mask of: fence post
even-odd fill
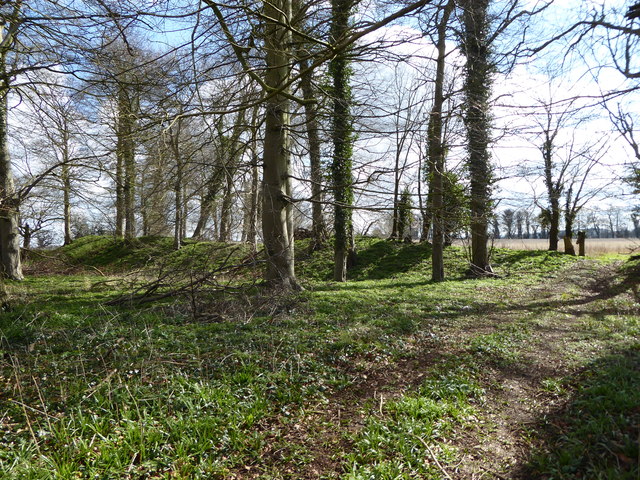
[[[577,242],[579,249],[579,256],[580,256],[584,257],[585,255],[586,232],[584,231],[579,231],[578,233],[578,237]]]

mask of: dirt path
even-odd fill
[[[487,397],[482,409],[484,419],[468,431],[459,432],[456,442],[464,452],[460,465],[449,473],[452,478],[472,480],[478,479],[530,479],[524,464],[540,441],[540,423],[553,422],[554,412],[563,411],[572,394],[560,386],[562,379],[576,374],[583,368],[577,358],[588,358],[598,353],[600,346],[584,340],[585,331],[583,317],[596,311],[596,302],[630,294],[612,288],[617,270],[616,265],[605,265],[591,261],[582,261],[566,269],[553,279],[512,298],[512,303],[522,306],[517,310],[487,317],[484,327],[494,330],[502,324],[521,317],[529,318],[530,331],[517,364],[493,368],[484,373],[484,383],[487,387]]]
[[[512,288],[501,286],[500,298],[508,298],[508,303],[500,308],[479,312],[471,316],[464,327],[457,325],[448,332],[444,341],[426,342],[408,359],[388,365],[372,365],[372,370],[354,376],[351,386],[328,397],[327,402],[306,408],[293,423],[279,430],[289,445],[303,445],[308,460],[299,462],[284,460],[296,455],[293,450],[264,451],[264,461],[269,465],[289,465],[281,477],[299,480],[342,478],[344,454],[353,450],[345,432],[355,433],[362,429],[369,415],[383,415],[384,402],[415,390],[442,357],[462,354],[471,339],[480,335],[502,334],[506,325],[521,325],[526,332],[515,347],[519,353],[513,362],[484,364],[480,380],[486,392],[484,401],[478,408],[478,421],[457,430],[449,441],[460,451],[457,465],[442,465],[443,478],[466,480],[495,479],[529,479],[524,466],[539,441],[541,420],[562,410],[571,397],[571,392],[561,387],[561,380],[580,371],[582,363],[575,358],[593,356],[600,347],[596,344],[584,341],[584,316],[592,313],[597,303],[627,292],[611,292],[610,287],[615,278],[616,268],[585,260],[530,288],[524,289],[516,282]],[[495,291],[486,285],[480,288],[490,291],[478,295],[493,296]],[[259,478],[245,471],[239,478]]]

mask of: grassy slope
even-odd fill
[[[607,293],[586,301],[569,276],[558,278],[560,271],[576,271],[575,259],[545,252],[496,251],[495,262],[502,279],[466,280],[463,250],[447,250],[448,283],[430,283],[428,246],[361,240],[359,260],[347,284],[330,283],[331,255],[327,250],[306,256],[304,241],[299,246],[298,272],[308,289],[296,297],[253,296],[232,301],[202,300],[197,312],[179,302],[135,308],[106,307],[103,302],[122,292],[94,272],[29,277],[25,283],[10,285],[18,306],[0,317],[2,341],[0,360],[0,478],[314,478],[381,479],[440,478],[465,458],[466,447],[459,433],[473,430],[489,436],[484,416],[495,396],[497,375],[526,365],[542,330],[567,320],[565,309],[579,305],[583,313],[571,317],[573,329],[555,360],[564,367],[534,382],[562,407],[552,412],[557,421],[547,422],[542,414],[528,447],[536,452],[522,468],[522,475],[538,478],[637,478],[637,428],[640,399],[637,303],[625,291],[637,281],[637,261],[628,263],[623,276],[614,272]],[[167,239],[141,239],[131,246],[93,236],[64,249],[67,263],[91,265],[111,275],[148,264],[197,265],[227,257],[229,246],[197,244],[172,254]],[[566,287],[542,301],[532,290],[559,280]],[[599,272],[598,265],[579,271],[582,277]],[[233,250],[239,259],[247,253]]]

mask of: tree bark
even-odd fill
[[[433,194],[432,201],[433,229],[432,258],[432,280],[437,282],[443,281],[445,276],[444,271],[444,201],[443,178],[445,166],[445,152],[442,135],[443,125],[442,113],[444,102],[444,88],[446,45],[446,31],[450,16],[455,5],[454,0],[449,0],[445,7],[438,26],[438,33],[437,48],[438,52],[434,90],[434,99],[429,121],[428,132],[428,151],[429,163],[433,165],[430,190]]]
[[[71,225],[71,205],[70,200],[71,184],[68,160],[68,156],[65,154],[64,162],[62,166],[61,179],[63,187],[63,208],[64,230],[64,245],[68,245],[72,242]]]
[[[577,242],[579,249],[579,256],[584,257],[586,252],[585,253],[586,239],[586,232],[584,231],[579,231],[578,234],[578,238]]]
[[[7,51],[4,45],[0,51],[0,263],[2,276],[15,280],[20,280],[24,278],[21,264],[19,223],[19,199],[15,191],[11,160],[8,145],[8,95],[10,88],[10,79],[6,71]],[[0,25],[0,42],[4,43],[5,38],[4,25]],[[21,2],[17,2],[15,9],[16,16]]]
[[[575,256],[576,254],[575,249],[572,242],[573,234],[573,226],[575,218],[575,214],[571,211],[568,208],[565,212],[565,235],[564,239],[565,253],[571,255]]]
[[[116,237],[134,238],[135,234],[135,148],[133,136],[136,108],[136,103],[124,85],[120,85],[118,92],[118,113],[116,159]]]
[[[247,234],[246,241],[251,246],[254,251],[257,250],[257,224],[259,213],[259,180],[258,160],[257,156],[253,156],[251,168],[251,187],[250,204]]]
[[[390,236],[390,240],[401,240],[401,235],[399,231],[399,201],[400,191],[399,193],[400,185],[400,161],[401,153],[397,147],[398,143],[396,137],[396,149],[394,165],[394,183],[393,200],[392,227]],[[396,131],[396,136],[399,134]]]
[[[463,14],[464,34],[463,49],[467,60],[465,86],[465,123],[468,139],[468,163],[470,176],[471,244],[472,274],[481,275],[492,271],[489,261],[487,244],[488,240],[488,224],[491,214],[491,200],[490,189],[491,175],[489,146],[491,129],[489,100],[492,81],[491,74],[493,67],[491,60],[488,36],[489,28],[488,16],[489,0],[463,0]]]
[[[123,188],[124,182],[124,159],[121,153],[120,140],[118,137],[118,145],[116,148],[116,167],[115,184],[116,196],[115,205],[116,209],[115,228],[115,236],[118,238],[124,238],[125,210],[124,192]]]
[[[229,181],[233,181],[242,154],[239,140],[245,128],[244,124],[245,116],[241,111],[236,118],[230,138],[225,136],[222,121],[217,126],[219,137],[219,147],[217,163],[214,168],[206,183],[207,190],[201,201],[200,213],[196,227],[193,234],[193,238],[199,238],[202,234],[211,214],[214,209],[219,192],[223,188],[223,203],[220,224],[221,235],[224,230],[225,239],[228,235],[228,217],[229,202],[233,199],[227,199],[228,194],[233,194],[233,185],[229,186]],[[254,117],[258,113],[254,110]],[[225,199],[227,209],[225,211]]]
[[[334,248],[334,280],[342,282],[346,281],[349,253],[353,246],[352,213],[350,208],[353,202],[352,179],[352,149],[353,142],[351,108],[351,93],[349,83],[350,72],[349,67],[348,52],[342,50],[330,61],[329,70],[332,78],[333,110],[333,124],[332,133],[334,150],[332,165],[333,188],[335,205],[334,222],[335,237]],[[350,13],[353,5],[352,0],[332,0],[332,12],[331,35],[333,43],[337,43],[348,33]]]
[[[311,197],[312,207],[312,249],[316,249],[320,247],[325,243],[327,235],[327,229],[323,213],[323,178],[321,160],[321,144],[319,136],[318,118],[318,110],[316,104],[313,102],[316,98],[316,93],[313,88],[312,81],[313,72],[309,70],[309,61],[305,59],[300,62],[300,68],[303,73],[300,80],[300,85],[306,102],[304,106],[306,127],[308,142],[310,165]]]
[[[294,271],[294,253],[293,230],[290,195],[290,153],[289,140],[290,104],[285,92],[279,91],[289,79],[292,57],[290,50],[291,34],[286,25],[291,17],[291,0],[273,0],[264,3],[265,23],[264,27],[266,58],[265,85],[275,92],[267,99],[263,153],[263,202],[262,221],[264,242],[267,258],[267,265],[265,279],[269,286],[285,290],[300,289]]]
[[[127,127],[130,133],[127,142],[125,161],[124,167],[125,171],[123,190],[125,206],[125,238],[130,239],[135,238],[135,192],[136,178],[135,149],[134,142],[132,137],[133,133],[133,112],[131,112],[128,121],[131,124]]]
[[[231,241],[231,236],[232,210],[234,189],[233,188],[233,172],[227,171],[225,177],[225,182],[221,206],[220,229],[219,242],[227,242]]]
[[[573,245],[571,236],[565,236],[564,239],[564,252],[569,255],[575,256],[576,255],[574,246]]]
[[[173,249],[178,250],[181,248],[183,237],[183,161],[180,148],[181,120],[177,120],[174,127],[170,128],[168,132],[170,144],[176,167],[176,171],[173,188],[174,192],[174,230]]]
[[[202,237],[205,228],[215,204],[215,200],[219,187],[218,182],[210,177],[207,186],[207,191],[200,201],[200,210],[197,223],[193,234],[193,238],[198,238]]]

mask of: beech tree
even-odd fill
[[[10,60],[9,56],[16,44],[16,37],[20,24],[22,2],[18,1],[14,5],[13,9],[0,26],[0,260],[2,275],[15,280],[23,280],[20,253],[19,216],[19,199],[16,195],[8,142],[8,133],[9,93],[11,88],[12,72],[8,64]]]
[[[63,223],[63,242],[65,246],[72,242],[72,198],[73,192],[72,183],[89,182],[91,178],[88,163],[95,160],[86,145],[87,137],[86,133],[87,123],[78,108],[78,100],[72,96],[69,86],[56,85],[56,76],[41,74],[37,75],[40,80],[38,92],[24,92],[23,99],[27,108],[15,114],[16,119],[27,124],[27,130],[16,125],[15,130],[26,138],[25,151],[34,158],[25,163],[42,164],[39,168],[52,173],[41,180],[37,178],[42,174],[29,165],[29,179],[23,179],[22,184],[23,192],[20,196],[24,197],[26,192],[32,193],[29,187],[30,181],[41,181],[43,186],[62,193],[62,201],[58,211]]]

